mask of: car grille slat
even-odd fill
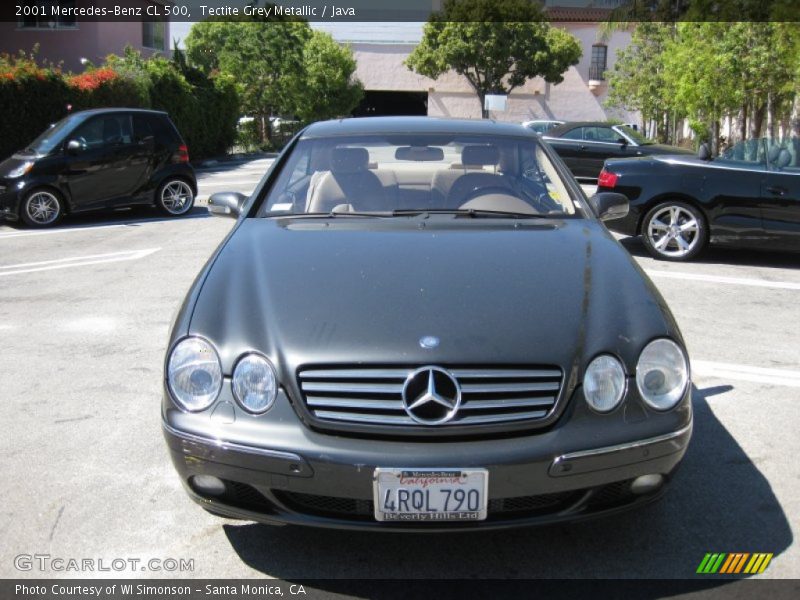
[[[332,407],[345,408],[378,409],[404,411],[402,401],[394,400],[353,399],[345,398],[320,397],[307,395],[307,405],[313,407]]]
[[[495,400],[473,400],[465,401],[461,406],[461,410],[485,410],[509,408],[549,407],[554,405],[555,397],[550,396],[542,398],[527,398]],[[403,409],[401,401],[399,409]]]
[[[462,392],[461,408],[451,421],[437,425],[421,424],[406,413],[403,401],[403,388],[406,380],[418,367],[367,366],[349,367],[309,366],[298,371],[298,382],[305,407],[322,427],[327,422],[335,429],[348,423],[362,425],[367,429],[371,427],[400,427],[404,430],[437,427],[453,430],[461,426],[490,425],[507,422],[537,421],[545,418],[554,412],[563,381],[562,371],[554,367],[533,368],[529,367],[485,368],[462,366],[444,369],[457,380]]]
[[[303,382],[302,387],[303,391],[310,392],[363,393],[376,393],[399,394],[402,392],[402,384],[366,383],[317,382]]]
[[[462,393],[467,394],[482,394],[493,393],[516,392],[541,391],[551,391],[558,390],[560,386],[559,382],[533,382],[529,383],[512,383],[490,384],[479,384],[465,383],[461,385]]]

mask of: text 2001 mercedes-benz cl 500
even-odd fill
[[[238,217],[238,221],[197,278],[175,320],[165,361],[163,427],[174,464],[191,498],[214,514],[264,522],[388,530],[512,527],[593,516],[639,505],[658,497],[685,453],[692,427],[688,357],[678,328],[660,294],[600,221],[624,215],[628,200],[610,192],[587,200],[558,157],[530,131],[518,125],[422,118],[373,118],[311,124],[292,141],[249,199],[236,194],[215,194],[210,200],[210,212]]]

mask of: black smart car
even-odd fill
[[[165,363],[162,420],[172,460],[190,496],[212,513],[266,522],[388,530],[513,527],[605,514],[647,503],[660,495],[687,449],[692,429],[690,366],[681,334],[662,297],[600,220],[626,214],[627,200],[614,192],[587,199],[559,159],[533,131],[518,125],[426,118],[365,118],[312,124],[291,142],[249,200],[233,192],[216,194],[208,201],[211,213],[241,217],[196,280],[174,322]]]
[[[667,145],[657,144],[629,126],[604,122],[569,122],[550,129],[544,134],[544,138],[562,159],[575,177],[582,180],[596,181],[606,159],[668,154],[673,155],[693,153],[689,150]]]
[[[189,161],[188,148],[166,113],[148,110],[118,108],[82,111],[72,114],[50,127],[28,146],[0,164],[0,216],[12,220],[20,219],[31,227],[53,226],[64,214],[141,204],[157,206],[163,213],[172,216],[184,215],[192,208],[197,191],[196,177]]]

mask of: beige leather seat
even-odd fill
[[[440,194],[449,182],[445,181],[451,177],[446,173],[458,173],[457,177],[451,183],[444,199],[444,208],[458,208],[481,190],[492,191],[496,192],[506,190],[513,195],[513,188],[507,178],[496,172],[500,159],[500,153],[498,147],[492,144],[466,145],[462,151],[462,164],[472,166],[490,166],[494,168],[495,172],[463,170],[465,172],[449,171],[437,173],[434,178],[434,186]]]
[[[386,191],[377,175],[369,170],[369,154],[366,148],[356,147],[337,147],[331,151],[330,171],[315,174],[311,182],[309,192],[308,212],[329,212],[339,205],[350,205],[354,211],[383,211],[392,209],[387,204]]]

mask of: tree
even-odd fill
[[[189,63],[207,73],[218,71],[232,76],[237,83],[244,112],[255,117],[259,126],[260,138],[265,142],[271,139],[269,117],[275,115],[292,115],[308,121],[346,115],[357,105],[363,94],[363,87],[354,77],[356,63],[349,48],[340,47],[329,34],[312,30],[306,21],[284,17],[259,18],[249,17],[230,20],[208,20],[195,24],[186,40],[186,55]]]
[[[582,51],[577,39],[563,30],[551,27],[546,21],[539,4],[528,0],[445,0],[442,11],[432,14],[424,28],[423,39],[405,61],[406,66],[417,73],[435,79],[451,69],[465,77],[478,96],[484,118],[488,116],[483,104],[487,94],[508,94],[531,78],[542,77],[549,83],[561,83],[565,70],[579,62]]]
[[[297,103],[293,93],[297,88],[297,78],[303,69],[303,49],[306,42],[311,36],[311,30],[307,23],[294,21],[240,20],[236,21],[206,21],[195,24],[186,39],[187,56],[191,63],[206,70],[217,69],[232,76],[237,83],[244,111],[256,117],[260,123],[263,141],[269,138],[268,117],[275,114],[290,114],[294,112]]]
[[[356,62],[349,47],[343,47],[337,44],[329,34],[314,30],[311,37],[306,43],[303,50],[303,67],[302,76],[298,78],[297,102],[294,112],[303,120],[327,119],[347,115],[360,101],[363,96],[363,86],[354,77]]]
[[[608,73],[609,87],[608,105],[641,112],[644,130],[651,121],[657,124],[656,135],[661,142],[668,142],[670,129],[667,124],[675,121],[684,114],[679,113],[667,86],[665,67],[665,51],[667,44],[675,37],[675,28],[674,24],[643,22],[637,26],[632,35],[631,44],[626,48],[618,52],[614,68]]]

